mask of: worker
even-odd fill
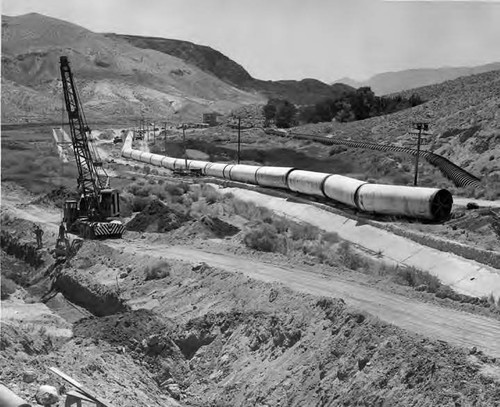
[[[66,230],[63,222],[62,221],[59,227],[59,239],[63,240],[67,239]]]
[[[41,249],[42,247],[42,237],[44,233],[42,229],[38,226],[36,223],[33,229],[33,233],[35,234],[36,238],[37,245],[37,249]]]

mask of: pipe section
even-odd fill
[[[229,179],[236,181],[248,183],[253,184],[257,184],[256,174],[260,167],[256,166],[239,164],[231,167],[229,171]]]
[[[323,185],[325,181],[331,174],[308,171],[299,170],[295,170],[290,172],[287,178],[288,188],[293,191],[309,195],[321,196],[325,196],[323,190]]]
[[[326,197],[340,202],[353,207],[358,207],[356,199],[359,188],[367,182],[356,179],[335,174],[329,176],[325,181],[323,185],[323,190]]]
[[[0,407],[31,407],[31,405],[18,396],[8,388],[4,385],[0,383]]]
[[[296,169],[289,167],[278,167],[264,166],[258,168],[256,172],[256,183],[261,186],[288,189],[287,178],[291,171]]]
[[[253,184],[266,187],[281,188],[305,194],[329,198],[362,211],[388,215],[405,216],[438,221],[444,220],[450,215],[453,203],[452,193],[444,189],[374,184],[339,175],[299,170],[294,168],[286,167],[256,166],[237,164],[214,163],[202,161],[168,157],[132,149],[132,138],[130,132],[125,141],[122,151],[123,157],[166,168],[171,170],[186,169],[194,169],[201,170],[202,174],[214,177]]]

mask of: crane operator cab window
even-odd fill
[[[66,222],[67,228],[70,225],[79,217],[78,204],[76,200],[67,200],[64,204],[64,216],[63,221]]]
[[[119,192],[114,189],[105,189],[101,191],[101,203],[100,203],[102,214],[107,217],[117,217],[120,215],[119,198]]]

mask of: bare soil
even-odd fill
[[[119,312],[100,317],[90,316],[69,323],[46,307],[44,312],[28,313],[31,325],[26,325],[22,312],[18,320],[3,314],[5,327],[1,356],[3,368],[0,379],[30,400],[38,384],[46,382],[59,386],[62,382],[47,373],[47,366],[56,365],[116,405],[158,406],[163,405],[216,405],[269,406],[345,404],[383,405],[443,405],[449,403],[494,405],[500,401],[498,391],[500,366],[495,358],[475,350],[461,349],[422,335],[409,333],[350,306],[342,300],[328,298],[308,289],[313,295],[295,291],[276,283],[247,277],[247,270],[270,271],[275,279],[276,266],[206,253],[203,259],[213,263],[218,258],[217,268],[200,261],[200,251],[173,246],[158,253],[159,246],[151,246],[150,250],[126,251],[96,242],[85,243],[76,257],[54,276],[68,299],[77,299],[79,291],[90,289],[111,306],[111,294],[120,295],[126,306]],[[156,260],[152,253],[167,261],[171,265],[169,275],[157,280],[145,280],[145,266]],[[22,371],[34,369],[37,379],[32,383],[22,382]],[[304,281],[299,270],[280,270],[296,277],[300,286]],[[54,327],[30,339],[42,324]],[[447,316],[441,310],[435,313],[453,322],[455,316]],[[88,297],[84,307],[95,306],[94,298]],[[371,291],[364,294],[373,303],[378,302]],[[303,278],[314,282],[315,273],[308,272]],[[478,336],[485,334],[493,325],[488,322]],[[323,293],[329,279],[319,278]],[[417,309],[411,318],[428,313]],[[45,322],[50,314],[53,322],[49,325]],[[72,332],[71,340],[66,334],[69,326]],[[25,307],[20,303],[15,310]]]

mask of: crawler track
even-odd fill
[[[283,132],[270,129],[265,129],[266,133],[275,135],[292,137],[300,139],[311,140],[328,145],[342,145],[357,148],[362,148],[381,151],[402,152],[414,156],[418,155],[416,149],[397,146],[373,143],[355,141],[337,138],[333,138],[293,132]],[[428,151],[420,151],[420,156],[426,159],[430,164],[435,166],[449,179],[458,187],[466,187],[471,185],[476,187],[480,185],[480,179],[471,174],[442,156]]]

